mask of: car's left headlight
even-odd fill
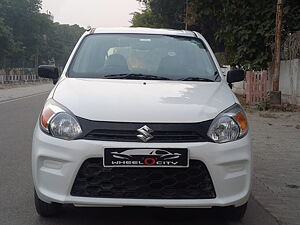
[[[221,113],[215,118],[210,126],[210,127],[207,134],[214,142],[219,143],[224,143],[234,141],[243,137],[247,134],[248,130],[248,124],[247,119],[245,113],[242,108],[239,104],[234,104],[234,105],[227,109]]]
[[[75,139],[81,135],[82,134],[82,130],[80,125],[75,116],[65,107],[56,102],[52,99],[48,99],[42,112],[40,118],[40,126],[43,131],[48,134],[54,137],[67,140],[71,140]]]

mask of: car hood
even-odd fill
[[[91,120],[99,121],[130,122],[147,122],[178,123],[199,122],[209,120],[214,118],[222,111],[235,103],[235,98],[227,84],[224,82],[191,82],[150,80],[152,81],[132,80],[92,79],[72,78],[66,78],[57,85],[53,95],[53,99],[66,107],[73,112],[76,116]]]

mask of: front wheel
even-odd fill
[[[242,219],[244,216],[246,212],[247,208],[247,203],[244,204],[244,205],[237,207],[227,207],[220,209],[222,210],[222,214],[226,219],[234,221],[238,221]]]
[[[55,216],[59,214],[61,209],[61,204],[55,203],[47,203],[41,200],[36,193],[36,191],[34,191],[34,193],[35,207],[38,214],[43,217],[51,217]]]

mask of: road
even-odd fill
[[[0,225],[61,225],[77,225],[92,224],[103,225],[181,225],[243,225],[276,225],[277,223],[273,217],[269,215],[257,201],[253,198],[250,199],[248,210],[246,215],[243,221],[236,223],[223,221],[221,218],[216,217],[212,211],[203,209],[183,210],[177,209],[141,208],[96,208],[90,209],[86,208],[82,209],[73,207],[66,207],[63,214],[57,218],[45,219],[38,216],[35,211],[33,200],[33,187],[31,173],[31,143],[34,126],[39,113],[47,96],[45,93],[0,102],[0,154],[1,152],[0,163],[1,167],[0,174]]]

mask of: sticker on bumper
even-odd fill
[[[145,148],[139,149],[126,149],[108,148],[104,150],[104,166],[107,167],[188,167],[188,149],[144,149]]]

